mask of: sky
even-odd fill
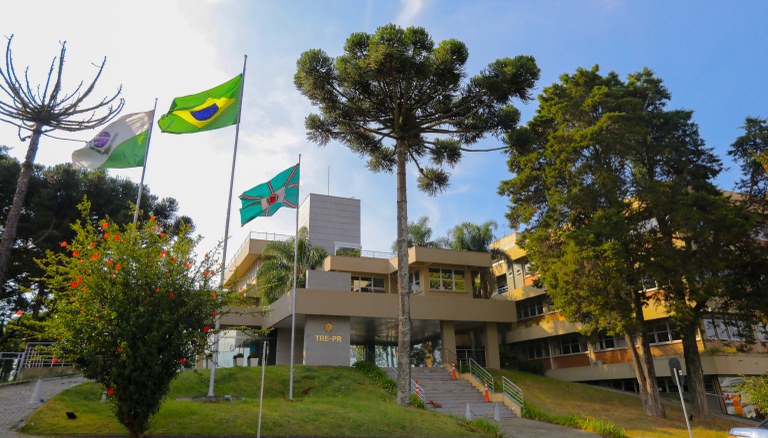
[[[249,1],[225,0],[174,1],[133,0],[129,2],[31,0],[7,2],[0,17],[0,35],[13,36],[13,60],[18,72],[28,66],[31,83],[43,83],[51,61],[66,40],[65,90],[72,90],[81,80],[90,81],[104,56],[108,60],[93,97],[111,96],[120,85],[125,102],[124,114],[151,110],[157,98],[157,118],[167,110],[174,97],[197,93],[229,80],[246,68],[244,95],[233,188],[227,261],[252,231],[293,235],[296,211],[283,208],[272,217],[260,218],[240,227],[238,195],[301,160],[301,199],[311,192],[361,199],[362,249],[388,252],[396,236],[396,183],[394,174],[371,174],[360,157],[337,142],[320,147],[306,139],[305,116],[318,111],[292,85],[298,57],[306,50],[321,48],[332,57],[341,55],[346,38],[353,32],[374,33],[377,27],[390,23],[424,27],[436,43],[451,38],[464,42],[470,52],[466,72],[472,77],[497,58],[532,55],[542,70],[534,94],[580,67],[599,65],[602,72],[614,71],[623,77],[648,67],[662,79],[672,95],[669,108],[692,110],[702,137],[727,167],[715,182],[721,189],[731,189],[739,174],[726,153],[747,116],[768,118],[768,1],[658,0],[630,1],[618,0],[524,1],[510,0],[299,0]],[[153,130],[145,179],[153,195],[176,198],[182,213],[193,218],[202,239],[201,251],[215,246],[224,236],[236,127],[189,135],[166,134]],[[451,186],[433,198],[416,189],[417,170],[408,168],[408,215],[411,221],[428,215],[434,238],[445,236],[449,229],[463,222],[497,221],[497,238],[512,231],[504,217],[509,201],[496,193],[500,181],[511,177],[503,153],[465,154],[460,164],[451,170]],[[71,153],[83,144],[43,137],[35,162],[49,166],[70,161]],[[11,125],[0,124],[0,143],[12,147],[11,155],[22,161],[27,148]],[[517,103],[524,124],[536,114],[536,100],[526,104]],[[140,182],[141,168],[109,171],[110,174]],[[53,135],[87,141],[97,134],[98,130]],[[481,148],[501,146],[501,140],[490,136],[475,146]]]

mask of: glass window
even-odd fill
[[[596,351],[602,351],[616,349],[622,349],[627,348],[626,340],[623,336],[617,335],[611,336],[601,333],[597,341],[594,345]]]
[[[351,276],[351,290],[354,292],[381,293],[385,293],[385,282],[383,277],[363,276]]]
[[[745,322],[733,319],[727,319],[721,318],[709,317],[704,319],[705,331],[708,338],[713,339],[729,341],[744,341],[744,336],[750,329]]]
[[[429,268],[430,289],[435,290],[458,291],[465,291],[466,289],[464,270],[456,270],[448,268]]]
[[[677,330],[675,323],[669,320],[658,320],[647,323],[646,330],[646,335],[648,336],[650,344],[657,344],[670,342],[680,340],[681,336]]]
[[[550,356],[549,352],[549,348],[547,340],[536,341],[530,342],[526,344],[526,353],[528,359],[534,359],[545,358]]]
[[[578,334],[574,333],[558,337],[556,341],[557,343],[557,350],[560,355],[566,355],[579,353],[587,351],[587,346],[583,337]]]
[[[516,308],[518,320],[535,317],[544,314],[544,308],[546,297],[545,295],[535,297],[522,300],[516,302]]]
[[[421,291],[420,280],[420,271],[417,270],[409,272],[409,276],[410,292],[412,293],[416,293]]]

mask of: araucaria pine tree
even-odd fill
[[[530,100],[529,93],[539,76],[539,70],[533,58],[527,55],[496,60],[478,75],[466,81],[465,66],[469,53],[462,42],[452,39],[443,41],[436,46],[426,31],[419,27],[403,28],[390,24],[378,28],[374,34],[354,33],[347,39],[343,54],[334,60],[320,49],[304,52],[298,61],[294,82],[298,90],[320,108],[320,114],[309,115],[305,121],[309,139],[321,145],[337,140],[368,160],[368,169],[375,171],[397,172],[397,242],[399,314],[398,318],[397,403],[402,406],[409,405],[410,373],[410,312],[408,284],[406,164],[411,161],[420,173],[419,188],[434,196],[448,185],[449,175],[444,168],[456,165],[465,151],[479,151],[467,148],[488,134],[500,135],[515,127],[521,115],[511,103],[513,99]]]
[[[5,57],[5,65],[0,68],[0,121],[17,126],[21,140],[29,138],[28,148],[17,183],[13,201],[8,213],[0,242],[0,285],[4,283],[18,224],[28,187],[41,136],[50,131],[59,130],[71,132],[96,128],[106,123],[119,113],[125,103],[120,97],[121,87],[113,95],[89,104],[85,102],[92,92],[105,66],[106,58],[100,64],[93,80],[86,87],[82,81],[70,94],[63,90],[62,77],[67,43],[62,43],[59,58],[53,58],[44,87],[30,85],[26,71],[23,81],[19,79],[13,64],[11,45],[12,35],[8,40]],[[24,137],[21,133],[28,133],[29,137]]]

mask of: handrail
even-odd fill
[[[490,392],[494,392],[494,379],[492,375],[483,367],[478,364],[471,356],[468,360],[469,366],[469,370],[470,374],[482,380],[488,384]]]
[[[415,393],[416,395],[422,403],[426,403],[426,397],[424,387],[417,382],[419,381],[413,381],[415,380],[411,379],[411,392]]]
[[[513,402],[517,404],[522,408],[524,404],[524,400],[523,393],[522,389],[516,385],[510,380],[506,376],[502,376],[502,384],[503,394],[507,397]]]
[[[458,365],[460,369],[460,364],[457,363],[457,358],[456,354],[452,350],[448,348],[444,348],[444,352],[446,357],[444,361],[443,362],[443,366],[448,366],[449,364],[454,365]]]

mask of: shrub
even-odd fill
[[[395,393],[396,389],[396,382],[388,376],[377,366],[365,361],[358,361],[353,364],[353,367],[379,384],[388,392]]]

